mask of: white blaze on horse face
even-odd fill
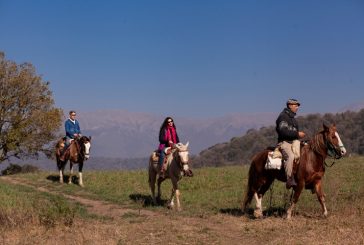
[[[89,158],[90,150],[91,145],[90,142],[88,142],[84,144],[85,146],[85,158],[88,159]]]
[[[335,134],[336,138],[337,137],[339,144],[339,146],[341,150],[342,155],[345,155],[346,154],[346,150],[344,146],[338,133],[336,131]]]
[[[183,152],[179,152],[179,155],[181,159],[182,164],[183,163],[188,163],[189,160],[188,155],[188,151],[181,151]]]

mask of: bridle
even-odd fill
[[[86,157],[86,159],[88,159],[90,154],[88,153],[86,153],[86,149],[85,144],[90,141],[88,139],[87,137],[85,141],[84,135],[83,137],[76,140],[76,144],[78,151],[80,155],[81,160],[84,161]]]
[[[178,148],[177,148],[175,152],[176,156],[176,161],[178,157],[178,162],[181,169],[184,169],[184,166],[187,165],[188,165],[189,161],[187,160],[188,161],[183,161],[179,154],[179,153],[184,152],[188,152],[188,150],[182,150]]]
[[[342,154],[337,152],[341,152],[341,150],[342,149],[344,148],[344,145],[335,146],[333,143],[328,140],[326,134],[324,139],[327,150],[327,155],[333,158],[334,159],[332,163],[330,165],[326,163],[326,159],[324,162],[325,166],[327,167],[331,167],[337,162],[334,160],[340,159],[342,156]],[[338,151],[338,147],[341,149]]]

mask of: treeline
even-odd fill
[[[274,125],[269,127],[263,127],[259,129],[250,129],[244,136],[231,138],[230,142],[217,144],[203,151],[197,156],[192,158],[193,167],[216,166],[236,165],[245,164],[249,164],[253,155],[269,146],[274,146],[277,142],[277,136]],[[358,112],[346,111],[348,112],[334,114],[328,113],[323,115],[321,114],[311,114],[304,116],[297,117],[301,130],[305,132],[307,136],[302,140],[309,140],[313,135],[321,130],[323,123],[335,123],[342,140],[348,152],[348,155],[356,154],[363,155],[364,153],[364,108]]]

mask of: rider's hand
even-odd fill
[[[305,133],[301,131],[298,132],[299,138],[304,138],[305,137]]]

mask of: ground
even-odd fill
[[[364,244],[363,221],[357,216],[355,211],[346,210],[342,213],[335,213],[326,218],[319,216],[310,216],[300,215],[294,216],[292,220],[287,220],[282,217],[269,216],[262,219],[254,219],[250,216],[243,215],[238,212],[231,212],[195,217],[186,217],[172,210],[165,212],[161,212],[142,209],[137,210],[97,200],[93,200],[77,196],[60,194],[43,187],[35,187],[20,179],[3,175],[2,179],[13,184],[26,185],[43,192],[48,192],[58,195],[62,195],[68,199],[78,202],[86,206],[89,213],[104,217],[103,219],[94,219],[90,220],[76,219],[72,227],[60,226],[50,229],[40,226],[6,230],[0,239],[0,244],[129,244],[255,244]]]

